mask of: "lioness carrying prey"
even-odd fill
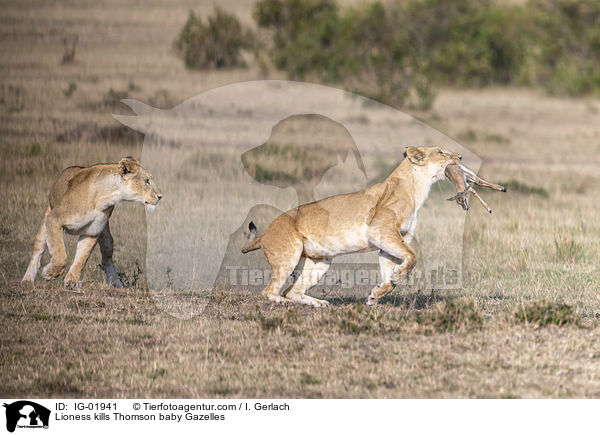
[[[116,204],[122,201],[133,201],[142,202],[149,208],[153,208],[162,197],[150,173],[140,166],[139,162],[133,157],[125,157],[117,164],[99,164],[89,167],[73,166],[64,170],[52,187],[49,196],[45,215],[36,237],[32,257],[27,270],[22,280],[24,284],[33,283],[39,268],[42,255],[47,244],[52,260],[43,268],[42,275],[47,280],[59,277],[64,271],[66,263],[66,255],[63,237],[63,230],[70,234],[79,235],[75,257],[64,281],[65,285],[81,286],[80,278],[81,272],[93,248],[98,241],[102,257],[102,266],[106,275],[107,283],[116,287],[123,287],[112,260],[113,248],[113,239],[110,232],[109,219]]]
[[[335,196],[300,206],[285,213],[275,219],[264,233],[242,249],[243,253],[262,248],[272,271],[270,281],[262,293],[270,300],[276,302],[294,301],[317,306],[325,306],[329,303],[304,294],[315,285],[330,267],[332,257],[342,254],[379,249],[379,262],[382,281],[370,293],[366,304],[371,305],[393,290],[394,286],[406,277],[416,262],[416,255],[409,245],[415,233],[417,222],[417,213],[427,198],[432,185],[445,177],[446,168],[450,165],[460,165],[461,155],[436,147],[409,147],[404,154],[405,158],[385,181],[358,192]],[[279,292],[286,281],[303,257],[304,263],[301,274],[283,296]],[[256,238],[256,228],[252,222],[249,229]],[[467,186],[465,181],[456,187],[461,191]],[[462,202],[463,209],[468,209],[468,203]],[[458,176],[450,179],[457,184]]]

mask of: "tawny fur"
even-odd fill
[[[103,266],[108,284],[118,287],[123,286],[112,260],[113,248],[113,240],[109,226],[109,219],[116,204],[122,201],[133,201],[142,202],[151,209],[160,201],[161,195],[150,173],[139,165],[139,161],[129,156],[115,164],[100,164],[89,167],[76,166],[65,169],[53,185],[49,194],[46,211],[35,240],[32,258],[22,280],[22,284],[31,285],[35,279],[40,266],[41,258],[47,245],[51,258],[50,262],[43,268],[42,277],[48,280],[56,278],[63,274],[66,264],[66,254],[62,231],[79,236],[75,258],[64,280],[65,285],[79,287],[81,272],[94,246],[98,243],[101,251]]]
[[[276,218],[262,235],[242,249],[243,253],[262,248],[272,271],[270,280],[262,294],[270,300],[276,302],[294,301],[315,306],[326,306],[329,302],[308,296],[304,293],[316,284],[330,266],[333,256],[348,253],[379,249],[379,261],[382,280],[371,292],[367,302],[370,306],[394,289],[394,285],[404,280],[415,265],[417,258],[415,253],[409,245],[416,231],[418,211],[427,198],[432,184],[444,178],[445,168],[451,164],[458,164],[462,156],[436,147],[409,147],[405,153],[406,157],[385,181],[358,192],[335,196],[297,207]],[[291,287],[281,295],[283,284],[301,261],[302,273]]]

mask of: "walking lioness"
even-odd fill
[[[394,285],[404,279],[416,263],[416,254],[410,246],[417,224],[417,213],[427,198],[432,184],[444,178],[446,167],[452,164],[459,165],[461,155],[435,147],[409,147],[404,154],[405,158],[385,181],[358,192],[335,196],[300,206],[285,213],[275,219],[264,233],[242,249],[243,253],[262,248],[272,271],[270,281],[262,293],[270,300],[276,302],[294,301],[315,306],[326,306],[329,302],[308,296],[304,293],[316,284],[329,268],[333,257],[341,254],[378,249],[380,269],[382,280],[370,293],[366,304],[371,305],[392,290]],[[284,294],[280,294],[282,287],[300,261],[304,262],[300,276]],[[256,238],[256,227],[251,222],[250,231]]]
[[[43,268],[42,275],[47,280],[59,277],[64,271],[66,263],[66,254],[63,237],[63,230],[70,234],[79,235],[75,257],[64,281],[65,285],[81,287],[81,272],[94,246],[99,243],[102,259],[102,266],[106,275],[107,283],[116,287],[123,287],[112,260],[113,248],[113,239],[110,232],[109,219],[116,204],[122,201],[135,201],[144,203],[148,208],[153,208],[162,197],[150,173],[140,166],[139,162],[133,157],[125,157],[117,164],[99,164],[89,167],[73,166],[64,170],[52,187],[49,196],[45,215],[36,237],[32,257],[27,270],[22,280],[24,284],[33,283],[38,271],[43,253],[47,245],[51,258],[50,262]]]

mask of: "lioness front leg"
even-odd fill
[[[123,284],[119,277],[115,266],[112,259],[113,251],[113,238],[110,232],[109,223],[107,222],[99,237],[98,242],[102,256],[102,267],[105,273],[107,284],[118,288],[122,288]]]
[[[379,263],[381,278],[381,282],[373,288],[367,301],[367,305],[372,305],[376,304],[378,299],[379,299],[393,290],[395,286],[395,282],[393,282],[394,271],[399,265],[401,261],[393,257],[384,251],[379,251]]]
[[[47,242],[46,217],[50,212],[50,208],[48,207],[36,236],[32,256],[26,272],[22,280],[22,284],[32,286],[40,266],[42,256],[45,250]]]
[[[86,236],[80,236],[78,242],[74,260],[65,278],[64,283],[67,286],[73,286],[77,288],[81,287],[82,283],[80,279],[81,272],[86,263],[89,256],[97,241],[98,237]]]
[[[42,269],[42,277],[47,280],[55,279],[61,275],[64,271],[66,263],[66,252],[63,237],[62,224],[54,217],[54,212],[50,212],[46,218],[46,241],[51,258],[49,263]]]
[[[367,300],[367,305],[372,305],[376,304],[378,300],[393,290],[394,286],[405,279],[416,263],[416,254],[409,245],[405,242],[400,234],[397,230],[389,229],[391,230],[378,230],[373,232],[373,240],[369,241],[381,250],[379,256],[380,269],[382,277],[382,283],[373,288]]]

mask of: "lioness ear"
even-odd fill
[[[404,155],[406,157],[413,163],[421,166],[425,164],[426,154],[420,149],[416,147],[408,147],[405,152]]]
[[[139,162],[134,158],[130,156],[129,156],[122,159],[121,160],[118,165],[119,165],[119,169],[122,175],[124,175],[137,172],[137,167],[139,166]]]

